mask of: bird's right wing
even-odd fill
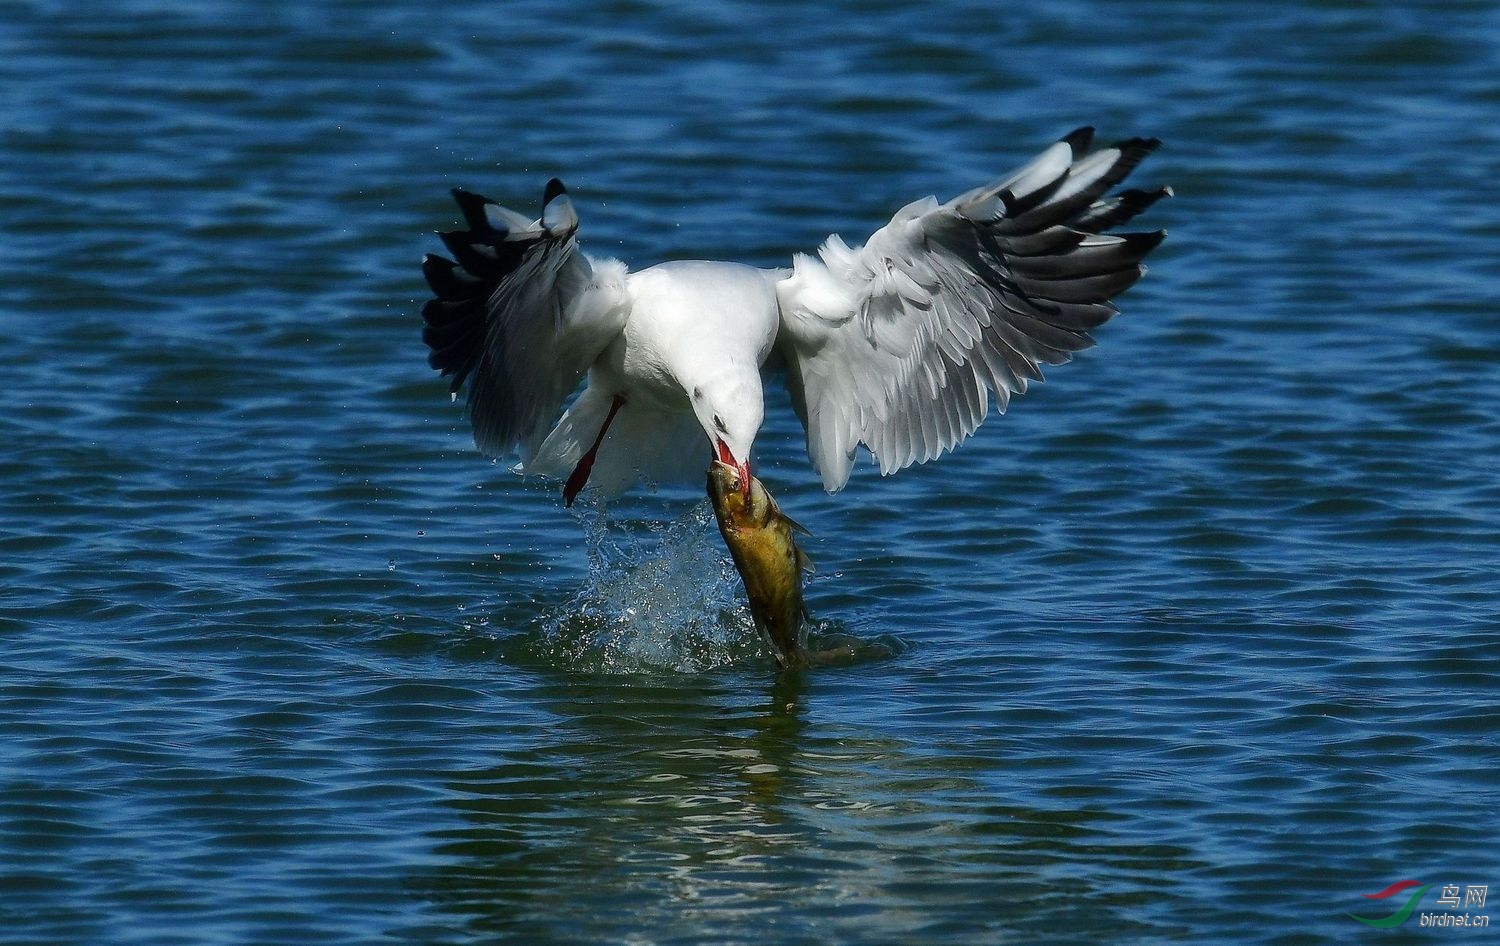
[[[867,445],[886,474],[935,457],[972,434],[987,415],[991,393],[1003,412],[1009,396],[1041,377],[1039,365],[1065,363],[1073,352],[1093,344],[1088,333],[1118,312],[1110,300],[1140,278],[1142,258],[1162,240],[1162,231],[1105,235],[1106,230],[1133,217],[1169,191],[1128,191],[1105,197],[1157,144],[1153,139],[1133,139],[1089,153],[1092,128],[1070,134],[1013,174],[942,204],[931,197],[903,208],[862,247],[852,248],[833,235],[815,257],[797,255],[792,273],[777,284],[782,324],[777,346],[787,362],[787,384],[807,430],[808,453],[829,492],[844,487],[859,444]]]
[[[467,411],[479,449],[496,458],[518,450],[523,461],[529,460],[595,359],[621,331],[630,310],[623,265],[613,260],[592,260],[577,250],[578,218],[562,184],[554,178],[547,186],[542,217],[534,222],[479,195],[459,189],[452,191],[469,229],[438,234],[454,259],[427,254],[421,268],[436,297],[423,306],[423,341],[430,347],[429,365],[451,379],[450,392],[455,398],[467,381]]]

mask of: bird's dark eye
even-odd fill
[[[715,414],[713,418],[714,424],[720,432],[727,433],[727,427],[719,415]]]

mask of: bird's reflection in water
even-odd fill
[[[706,678],[601,676],[581,687],[576,680],[538,687],[540,704],[555,718],[549,735],[487,767],[454,773],[446,802],[463,817],[431,835],[437,852],[447,863],[421,882],[445,913],[461,918],[461,925],[579,942],[618,935],[621,916],[643,917],[664,909],[667,901],[715,903],[718,908],[757,909],[774,905],[763,895],[799,882],[774,855],[806,841],[806,831],[785,809],[787,794],[799,792],[807,681],[802,674],[783,674],[764,685],[733,687]],[[570,905],[585,885],[592,905],[589,916],[576,915]],[[620,913],[609,919],[611,903]]]
[[[801,735],[807,727],[805,699],[807,687],[807,670],[795,669],[778,674],[769,689],[764,713],[758,716],[752,715],[745,718],[751,732],[746,738],[747,747],[760,761],[745,767],[741,774],[745,784],[748,798],[765,811],[768,818],[780,818],[781,803],[788,790],[788,778],[796,772],[798,766],[797,749]]]
[[[516,936],[529,943],[659,941],[699,942],[796,914],[804,938],[840,940],[871,933],[895,941],[925,935],[935,913],[966,917],[971,929],[998,932],[1055,920],[1061,900],[1039,898],[1038,891],[1069,876],[1099,876],[1099,863],[1162,856],[1109,833],[1114,814],[1086,808],[1037,808],[995,795],[988,760],[962,756],[953,746],[936,753],[881,733],[829,722],[816,705],[840,694],[831,670],[818,668],[766,677],[759,666],[738,675],[555,675],[534,687],[538,732],[523,746],[499,747],[495,762],[443,776],[449,818],[432,815],[425,841],[438,863],[415,880],[448,934]],[[1091,900],[1108,912],[1129,901],[1076,880],[1068,881],[1069,903]]]

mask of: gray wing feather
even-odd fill
[[[592,363],[622,328],[629,309],[621,263],[592,260],[577,250],[578,219],[560,181],[548,183],[542,218],[533,222],[475,193],[453,191],[469,229],[439,234],[455,259],[428,254],[422,268],[436,296],[423,307],[423,337],[430,349],[429,364],[449,378],[454,397],[467,384],[467,411],[479,449],[497,458],[516,451],[526,461],[549,430]]]
[[[987,416],[991,392],[1003,412],[1011,395],[1042,379],[1040,366],[1061,364],[1094,342],[1088,333],[1118,312],[1110,299],[1132,285],[1144,271],[1141,261],[1163,239],[1163,231],[1106,235],[1102,231],[1124,222],[1171,191],[1129,191],[1106,196],[1159,142],[1134,138],[1089,154],[1093,130],[1078,129],[1009,176],[940,205],[932,197],[906,206],[858,249],[830,236],[816,259],[801,254],[778,289],[783,321],[779,344],[787,363],[788,380],[804,416],[810,456],[831,492],[846,483],[858,444],[867,446],[886,474],[935,457],[970,436]]]

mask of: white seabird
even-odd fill
[[[884,475],[936,457],[972,435],[988,414],[991,394],[1003,413],[1010,395],[1041,379],[1040,364],[1060,364],[1094,342],[1088,333],[1119,312],[1110,300],[1143,275],[1142,259],[1163,239],[1164,231],[1106,234],[1170,193],[1170,189],[1110,191],[1160,142],[1136,137],[1089,153],[1093,129],[1072,132],[1012,174],[941,204],[932,196],[909,204],[859,248],[831,235],[815,256],[797,254],[790,269],[764,270],[732,262],[677,261],[631,272],[619,260],[591,258],[577,249],[578,217],[560,180],[548,182],[541,219],[532,221],[472,192],[453,190],[468,229],[439,234],[454,260],[428,254],[422,269],[436,296],[422,310],[430,366],[450,378],[453,397],[467,383],[467,411],[479,449],[496,458],[518,453],[521,473],[567,477],[563,493],[569,505],[586,483],[615,495],[640,477],[661,483],[703,473],[703,437],[713,457],[738,468],[748,487],[751,448],[763,421],[763,371],[779,366],[806,434],[807,454],[829,493],[846,485],[860,444],[870,450]],[[563,410],[586,376],[588,386]]]

